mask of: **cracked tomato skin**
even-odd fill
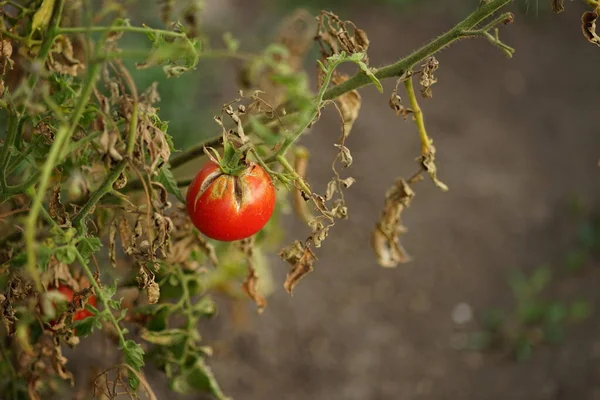
[[[71,302],[74,296],[74,291],[69,287],[64,285],[60,285],[56,290],[62,294],[65,298],[65,300]],[[78,311],[72,316],[72,321],[82,320],[88,317],[93,315],[91,312],[84,308],[84,309]],[[96,296],[93,295],[88,298],[88,304],[92,305],[92,306],[96,307],[97,303]]]
[[[200,232],[210,238],[226,242],[244,239],[255,234],[263,228],[272,216],[275,204],[275,188],[269,176],[262,167],[252,162],[237,177],[223,173],[216,163],[209,161],[203,166],[190,185],[186,197],[186,201],[188,213],[193,223]]]

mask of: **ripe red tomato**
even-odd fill
[[[65,297],[65,301],[69,301],[69,302],[73,300],[74,292],[70,287],[63,285],[58,285],[60,286],[56,289]],[[93,315],[91,312],[84,308],[84,309],[78,311],[72,316],[72,321],[82,320],[88,317]],[[92,305],[92,306],[96,307],[97,302],[96,297],[93,295],[88,298],[88,304]]]
[[[253,235],[262,229],[271,217],[275,207],[275,188],[269,176],[261,166],[251,162],[239,175],[235,176],[223,173],[217,163],[209,161],[203,167],[191,183],[186,196],[187,210],[194,225],[205,235],[213,239],[224,241],[231,241],[240,240]]]

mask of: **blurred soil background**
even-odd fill
[[[595,251],[600,232],[594,216],[599,202],[600,112],[600,49],[585,41],[580,31],[581,2],[566,2],[566,12],[554,16],[545,1],[513,4],[515,23],[501,30],[502,39],[517,50],[512,60],[482,39],[463,41],[439,54],[440,68],[432,99],[421,101],[429,133],[435,140],[440,177],[451,189],[443,194],[428,181],[417,184],[413,205],[405,214],[405,225],[410,229],[403,242],[415,261],[392,270],[379,267],[370,246],[370,235],[382,207],[385,191],[398,178],[413,175],[420,147],[415,125],[396,116],[386,104],[395,82],[385,81],[385,96],[370,87],[361,91],[364,105],[347,143],[355,162],[346,172],[358,181],[346,194],[350,218],[337,224],[320,250],[315,271],[300,283],[291,298],[282,287],[288,267],[274,256],[271,262],[276,288],[263,315],[257,315],[251,302],[238,304],[220,297],[219,315],[198,328],[215,353],[210,363],[225,392],[236,400],[394,400],[546,400],[600,400],[600,321],[593,309],[600,311],[600,271]],[[277,22],[298,7],[306,7],[316,15],[321,8],[329,9],[367,31],[371,44],[369,54],[373,67],[389,64],[453,26],[476,7],[477,0],[411,1],[208,0],[203,24],[216,43],[225,30],[241,40],[242,49],[258,50],[270,42],[277,33]],[[166,80],[159,69],[136,73],[140,88],[159,79],[162,118],[170,121],[169,129],[180,149],[219,132],[211,117],[227,102],[236,97],[236,60],[203,60],[195,72]],[[308,178],[320,192],[331,177],[330,164],[340,130],[336,114],[328,110],[303,142],[312,152]],[[286,242],[307,236],[307,229],[291,215],[286,220]],[[165,390],[159,374],[148,373],[160,399],[177,398]],[[100,349],[72,363],[86,363],[101,353]],[[177,174],[188,177],[199,164]]]

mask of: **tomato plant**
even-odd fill
[[[223,172],[216,162],[209,161],[201,169],[189,186],[186,198],[187,209],[193,223],[202,233],[211,238],[222,241],[232,241],[244,239],[253,235],[263,228],[270,218],[273,212],[275,204],[275,191],[274,186],[269,176],[264,169],[255,163],[251,163],[235,176]]]
[[[346,173],[354,161],[346,141],[360,113],[362,99],[358,89],[371,84],[383,93],[382,79],[396,78],[396,86],[385,101],[397,115],[413,123],[421,146],[415,173],[408,179],[398,178],[385,194],[379,220],[373,222],[372,243],[378,264],[390,268],[411,260],[399,241],[404,232],[401,216],[415,198],[414,186],[427,178],[443,191],[449,189],[438,177],[433,138],[428,134],[419,98],[430,99],[440,64],[434,55],[450,45],[467,38],[483,38],[510,58],[515,50],[500,39],[499,28],[513,22],[513,14],[503,10],[512,0],[484,0],[456,26],[396,62],[375,68],[370,64],[368,34],[354,23],[326,10],[315,16],[300,10],[282,22],[276,38],[262,49],[246,51],[242,40],[225,31],[220,42],[212,44],[199,25],[202,1],[159,1],[162,26],[152,27],[135,19],[129,2],[107,0],[103,2],[52,0],[0,0],[0,121],[4,135],[0,155],[0,305],[3,345],[0,369],[15,372],[7,380],[0,374],[0,393],[11,393],[11,399],[53,397],[60,381],[73,381],[61,348],[78,346],[80,336],[105,334],[122,354],[123,362],[99,374],[89,392],[106,399],[140,390],[155,398],[142,370],[149,364],[165,373],[171,389],[177,393],[206,392],[218,399],[227,399],[206,361],[212,353],[197,330],[201,320],[214,316],[216,307],[211,295],[214,291],[251,298],[260,312],[265,309],[272,284],[267,254],[281,244],[281,218],[294,212],[311,233],[279,249],[278,255],[290,266],[283,287],[289,292],[316,267],[316,253],[337,224],[350,217],[344,194],[357,181]],[[216,124],[214,135],[198,131],[188,137],[205,137],[202,142],[178,150],[172,135],[160,109],[159,84],[136,85],[136,70],[152,69],[176,82],[184,82],[205,58],[239,61],[235,99],[211,110]],[[327,107],[339,114],[341,133],[334,142],[330,179],[323,194],[312,189],[307,171],[309,150],[298,145]],[[84,293],[90,306],[100,305],[95,315],[82,308],[70,285],[56,289],[71,302],[74,324],[64,324],[65,312],[52,328],[36,303],[61,282],[73,282],[82,278],[90,282]],[[582,17],[584,36],[593,44],[600,44],[596,30],[598,0],[585,0],[593,8]],[[304,62],[313,45],[319,49],[314,88]],[[204,156],[210,159],[192,180],[182,167]],[[142,37],[148,46],[128,47],[125,35]],[[352,76],[339,71],[342,64],[355,69]],[[379,162],[388,169],[390,161],[371,157],[368,162]],[[563,1],[554,1],[557,12]]]

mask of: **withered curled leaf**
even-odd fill
[[[77,59],[74,53],[74,48],[70,38],[65,35],[59,35],[54,42],[53,46],[48,55],[47,61],[48,69],[54,72],[76,76],[80,73],[79,72],[84,70],[85,66],[79,59]]]
[[[322,11],[317,18],[318,27],[315,39],[320,46],[322,56],[325,58],[343,51],[349,54],[364,53],[363,63],[368,64],[368,58],[366,53],[370,43],[365,31],[356,27],[354,23],[350,21],[343,21],[340,17],[333,13],[328,11]]]
[[[597,11],[585,11],[582,16],[582,29],[583,33],[587,40],[596,45],[600,47],[600,36],[596,32],[596,22],[599,16]]]
[[[448,191],[449,187],[437,178],[437,168],[435,164],[435,154],[436,150],[431,141],[428,147],[428,151],[421,156],[417,158],[417,160],[429,175],[431,179],[437,187],[443,191]]]
[[[409,262],[410,258],[406,251],[400,243],[399,237],[406,232],[406,228],[402,225],[401,218],[402,212],[409,207],[415,194],[407,182],[403,179],[398,179],[392,187],[387,190],[385,204],[380,220],[377,224],[372,236],[372,244],[376,254],[378,262],[381,266],[389,268],[395,267],[399,264]]]
[[[240,249],[246,260],[248,273],[242,285],[243,290],[256,304],[258,312],[261,313],[267,305],[267,301],[266,299],[259,290],[259,278],[256,272],[254,261],[254,241],[252,237],[248,239],[245,239],[240,242]]]
[[[109,245],[109,260],[112,266],[116,268],[116,244],[117,228],[117,224],[116,219],[111,222],[111,223],[109,227],[109,233],[108,237]]]
[[[118,229],[122,247],[125,254],[130,255],[133,253],[133,246],[132,233],[131,228],[127,219],[123,214],[119,221]]]
[[[156,304],[158,301],[160,297],[160,289],[159,284],[153,281],[149,284],[147,288],[147,292],[148,300],[149,304]]]
[[[258,277],[252,263],[248,262],[248,274],[244,280],[242,286],[242,288],[247,295],[254,301],[257,307],[258,312],[260,313],[263,311],[267,304],[266,298],[259,293],[258,286]]]
[[[69,216],[64,206],[61,202],[61,190],[60,186],[54,186],[52,196],[49,201],[49,213],[53,220],[57,221],[59,225],[65,225],[69,219]]]
[[[286,280],[284,284],[284,287],[291,295],[294,288],[300,280],[313,270],[313,265],[316,260],[316,257],[312,251],[308,246],[297,240],[289,246],[281,250],[279,254],[281,258],[292,265],[292,269],[288,272]]]
[[[334,100],[337,105],[341,115],[343,125],[342,130],[345,138],[349,135],[354,123],[358,117],[361,106],[361,96],[357,90],[352,90],[338,97]],[[340,74],[336,70],[332,78],[332,82],[336,85],[340,84],[348,80],[349,76],[346,74]]]
[[[554,13],[560,13],[560,12],[564,11],[564,0],[551,0],[552,9]]]
[[[439,63],[435,57],[431,55],[426,61],[423,67],[421,72],[419,81],[421,89],[421,93],[424,98],[432,98],[432,92],[431,87],[437,82],[437,78],[434,76],[434,72],[439,68]]]
[[[349,149],[345,146],[341,144],[334,144],[335,148],[336,147],[340,150],[339,155],[341,161],[344,165],[344,167],[348,167],[352,164],[353,160],[352,156]]]
[[[316,248],[320,248],[323,242],[327,237],[329,230],[332,225],[326,225],[321,221],[323,220],[315,219],[309,222],[309,226],[311,227],[312,231],[311,235],[309,236],[309,240],[313,243]]]

